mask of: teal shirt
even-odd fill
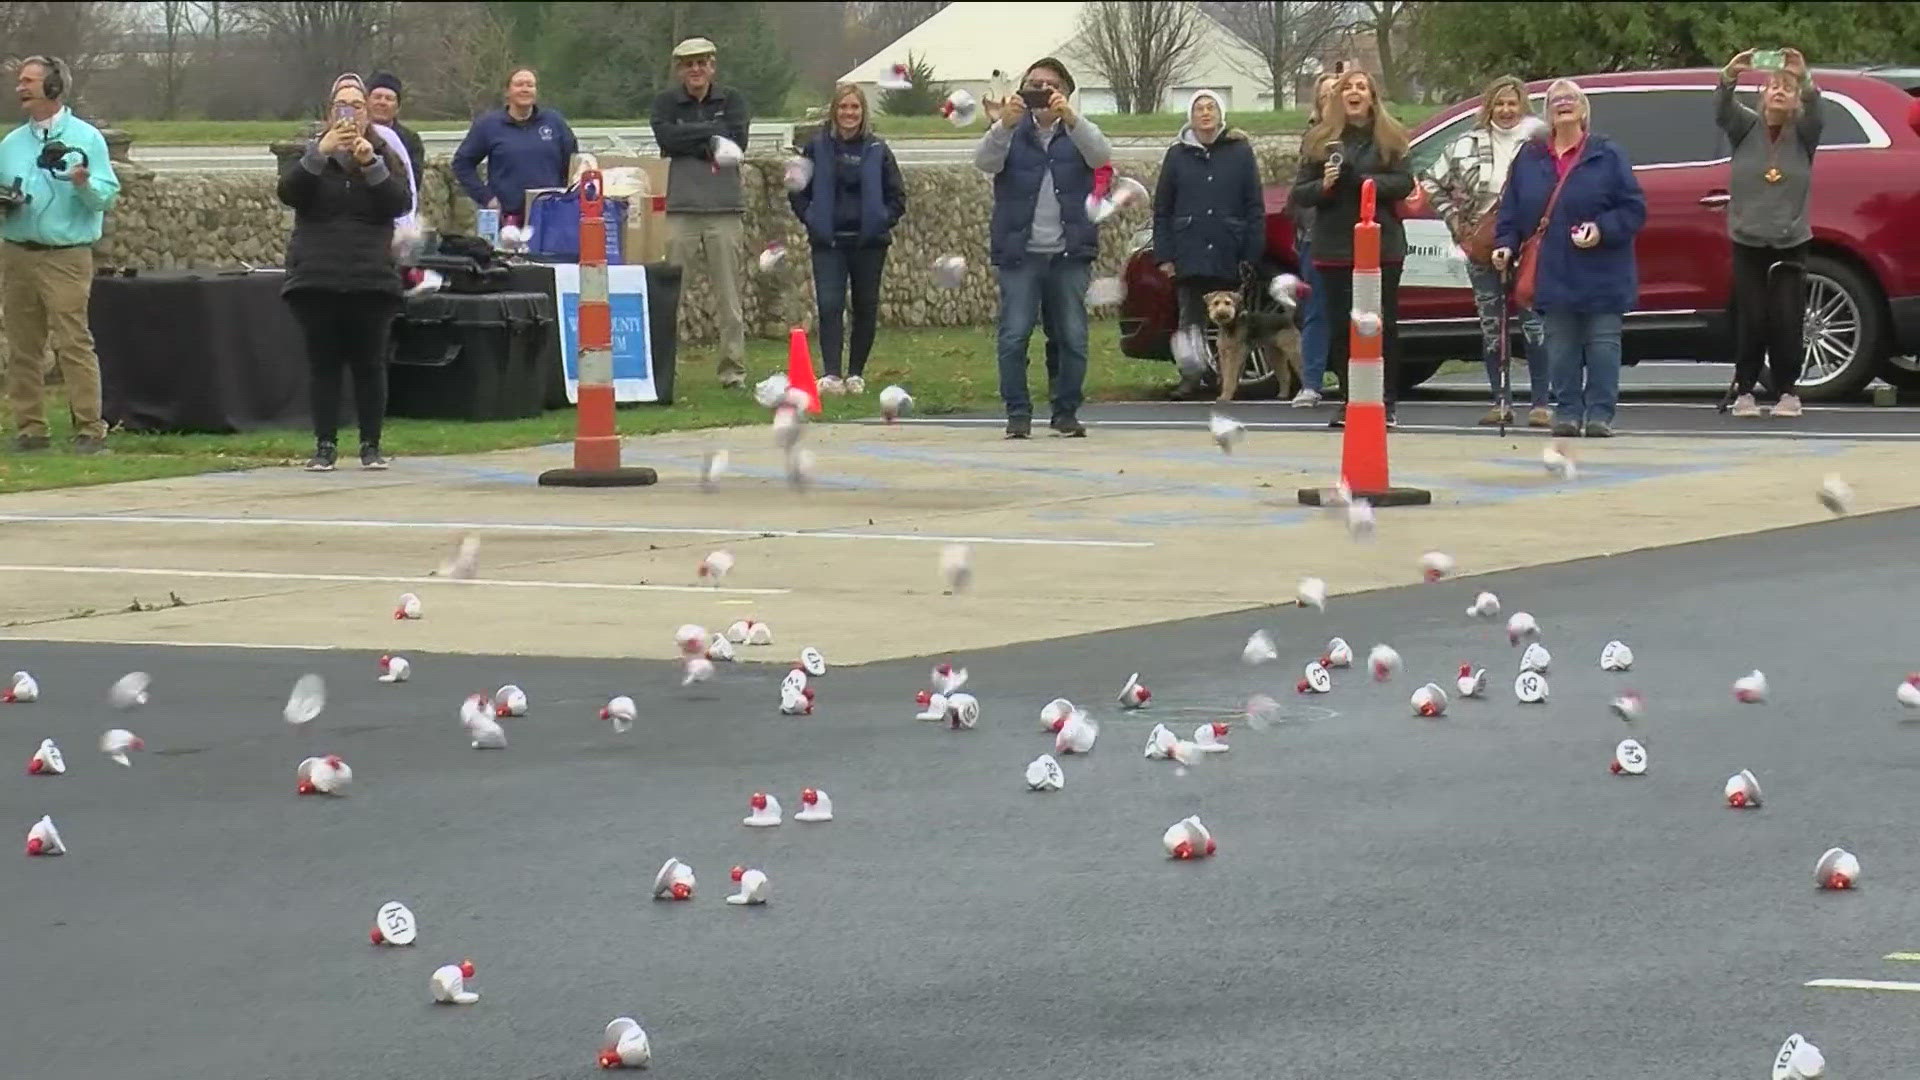
[[[98,130],[63,107],[53,118],[45,136],[28,122],[0,139],[0,186],[10,187],[18,176],[23,194],[31,195],[31,203],[6,213],[0,227],[0,239],[56,246],[95,244],[101,237],[105,213],[119,195],[120,184],[109,157],[108,146]],[[45,142],[58,141],[86,153],[90,177],[84,185],[55,177],[35,164]],[[79,164],[78,156],[68,155],[68,167]]]

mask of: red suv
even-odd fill
[[[1855,395],[1876,375],[1905,390],[1920,388],[1920,272],[1920,135],[1909,128],[1908,111],[1920,90],[1920,68],[1815,69],[1824,97],[1825,125],[1813,183],[1803,397],[1816,402]],[[1677,357],[1729,361],[1731,273],[1726,224],[1730,147],[1713,120],[1717,69],[1582,76],[1577,80],[1589,95],[1594,128],[1619,142],[1630,155],[1647,200],[1647,222],[1637,241],[1641,296],[1624,323],[1625,361]],[[1446,258],[1452,242],[1441,222],[1429,216],[1406,222],[1409,249],[1400,297],[1404,386],[1418,385],[1448,359],[1476,359],[1480,354],[1478,322],[1464,268]],[[1149,234],[1143,234],[1123,273],[1122,351],[1135,358],[1171,359],[1169,340],[1177,316],[1171,285],[1152,263]],[[1472,125],[1478,98],[1439,112],[1413,131],[1411,161],[1416,172],[1426,170],[1445,145]],[[1292,224],[1285,211],[1288,184],[1267,188],[1268,260],[1276,270],[1296,267]],[[1252,363],[1240,397],[1272,397],[1278,387],[1269,365]],[[1539,112],[1548,80],[1528,85]],[[1739,91],[1754,106],[1757,83],[1749,81]]]

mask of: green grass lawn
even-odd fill
[[[65,401],[56,398],[47,404],[56,449],[32,454],[0,449],[0,493],[302,464],[313,448],[311,434],[294,430],[230,435],[112,434],[110,455],[83,458],[64,450],[69,433]],[[916,412],[923,415],[999,408],[990,328],[881,331],[866,373],[870,393],[860,397],[827,397],[821,420],[842,420],[877,415],[877,390],[890,383],[900,383],[914,395]],[[744,393],[721,391],[716,384],[713,351],[695,348],[678,356],[675,403],[670,406],[641,405],[621,407],[616,418],[620,432],[631,435],[710,427],[767,423],[769,414]],[[382,445],[390,455],[401,457],[470,453],[563,442],[574,435],[575,413],[569,408],[522,420],[477,423],[389,419]],[[1111,320],[1092,324],[1087,392],[1092,401],[1163,397],[1175,381],[1173,364],[1124,358],[1119,352],[1117,327]],[[786,343],[749,339],[749,362],[755,381],[785,367]],[[1031,381],[1036,401],[1044,403],[1045,377],[1040,334],[1035,334]],[[343,468],[357,443],[352,430],[341,431]]]
[[[127,120],[116,125],[132,135],[136,145],[263,145],[296,135],[306,129],[305,121],[279,121]],[[890,137],[957,138],[977,137],[984,129],[984,119],[967,129],[957,129],[939,116],[877,117],[877,130]],[[1113,135],[1174,136],[1185,121],[1179,113],[1114,114],[1095,117],[1102,130]],[[1294,110],[1234,113],[1230,117],[1232,124],[1257,135],[1297,132],[1305,128],[1305,114]],[[569,119],[574,128],[605,126],[631,127],[648,125],[646,119]],[[1394,116],[1410,126],[1437,110],[1433,106],[1404,105],[1394,107]],[[407,120],[415,129],[465,131],[469,122],[461,120]]]

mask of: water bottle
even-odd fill
[[[491,246],[498,247],[501,221],[500,211],[496,208],[480,208],[476,215],[476,230],[479,237],[487,241]]]

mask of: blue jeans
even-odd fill
[[[1490,268],[1470,265],[1468,269],[1483,340],[1483,357],[1493,395],[1498,400],[1502,384],[1500,326],[1500,311],[1503,288],[1498,272]],[[1544,407],[1549,400],[1548,360],[1541,317],[1537,311],[1521,308],[1518,313],[1525,343],[1525,358],[1529,379],[1532,407]]]
[[[1091,279],[1092,261],[1057,255],[1029,255],[1017,266],[995,268],[1001,296],[997,332],[997,362],[1001,394],[1008,418],[1032,416],[1032,405],[1027,384],[1029,343],[1034,329],[1043,323],[1050,349],[1049,389],[1054,417],[1075,414],[1082,403],[1087,364],[1088,324],[1085,297]]]
[[[1301,339],[1303,385],[1318,392],[1323,390],[1326,371],[1330,328],[1320,278],[1311,261],[1310,244],[1303,237],[1298,246],[1300,268],[1298,276],[1312,291],[1305,304],[1302,314]]]
[[[1621,340],[1623,316],[1619,313],[1549,312],[1543,314],[1546,347],[1549,360],[1555,423],[1613,422],[1618,401],[1622,351]]]

